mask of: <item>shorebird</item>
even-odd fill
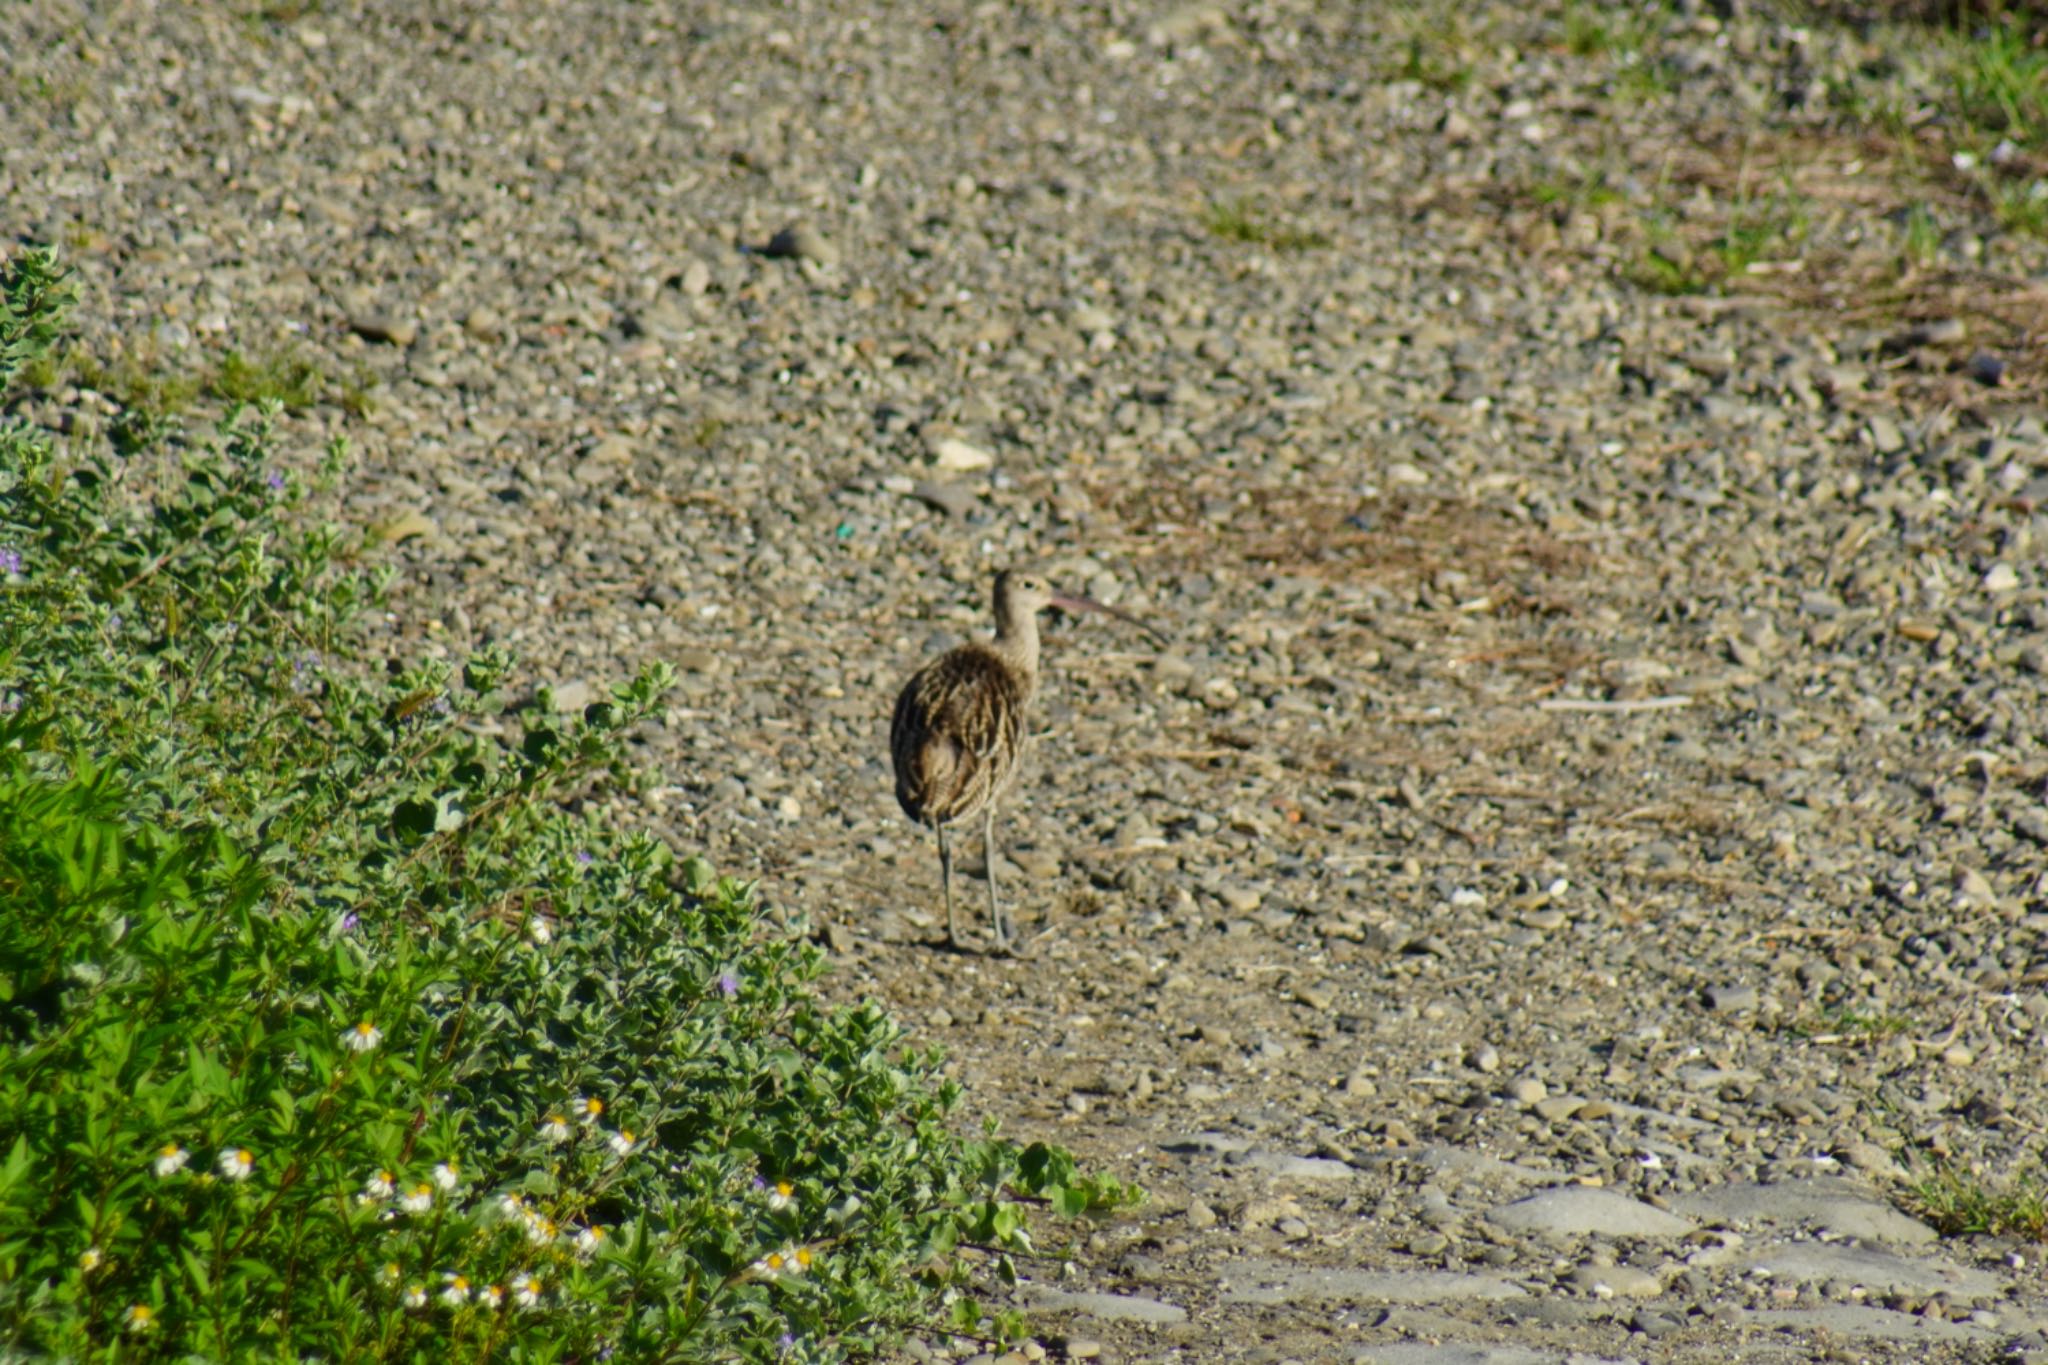
[[[912,822],[933,829],[938,843],[949,943],[959,943],[950,883],[951,865],[947,826],[982,817],[990,918],[997,952],[1008,952],[1008,935],[998,902],[993,824],[995,806],[1016,775],[1028,738],[1027,712],[1038,682],[1039,640],[1036,615],[1049,606],[1115,615],[1156,636],[1149,627],[1122,612],[1084,597],[1057,593],[1043,578],[1010,570],[998,575],[994,588],[995,639],[961,645],[921,668],[899,693],[890,729],[898,802]]]

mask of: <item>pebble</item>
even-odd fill
[[[990,468],[995,462],[992,454],[956,438],[946,437],[935,442],[932,451],[932,460],[934,467],[951,472],[970,472]]]
[[[387,344],[401,348],[410,347],[418,336],[418,324],[411,319],[388,313],[365,313],[351,316],[349,326],[354,333],[371,342]]]
[[[913,498],[957,520],[964,520],[978,507],[978,498],[970,491],[957,485],[930,481],[916,481],[908,491]]]
[[[840,259],[840,253],[836,245],[808,223],[798,223],[779,229],[763,247],[763,253],[769,257],[806,260],[825,266],[836,265]]]
[[[1707,1005],[1717,1013],[1729,1013],[1756,1009],[1759,1002],[1759,993],[1754,986],[1739,984],[1710,986],[1705,993]]]
[[[1515,1104],[1525,1108],[1534,1106],[1548,1095],[1548,1086],[1542,1081],[1532,1077],[1519,1077],[1509,1080],[1502,1089],[1502,1094]]]

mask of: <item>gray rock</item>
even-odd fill
[[[1390,1343],[1361,1347],[1349,1358],[1358,1365],[1563,1365],[1565,1357],[1558,1351],[1512,1346],[1420,1342]]]
[[[1423,1304],[1474,1300],[1489,1301],[1523,1297],[1526,1291],[1504,1277],[1448,1271],[1384,1271],[1291,1265],[1252,1258],[1231,1263],[1222,1297],[1225,1302],[1249,1304],[1315,1303],[1336,1300],[1345,1302]]]
[[[1712,1187],[1673,1198],[1673,1208],[1703,1220],[1747,1221],[1768,1224],[1811,1224],[1836,1235],[1910,1247],[1930,1244],[1938,1238],[1933,1229],[1897,1210],[1866,1186],[1844,1179],[1820,1178],[1770,1183],[1746,1182]]]
[[[979,505],[976,495],[959,485],[926,480],[915,482],[909,490],[909,496],[957,520],[963,520]]]
[[[1651,1298],[1660,1295],[1664,1289],[1663,1281],[1656,1275],[1634,1267],[1622,1265],[1589,1265],[1574,1268],[1569,1277],[1569,1282],[1577,1290],[1600,1297]]]
[[[1840,1279],[1876,1292],[1943,1293],[1965,1298],[1998,1293],[2000,1278],[1991,1273],[1940,1259],[1907,1258],[1881,1249],[1839,1243],[1793,1242],[1752,1252],[1737,1262],[1752,1271],[1762,1270],[1787,1281]]]
[[[816,229],[805,223],[797,223],[777,231],[763,248],[764,255],[777,258],[800,259],[827,266],[837,264],[840,258],[838,247]]]
[[[1705,993],[1706,1002],[1710,1008],[1719,1013],[1727,1013],[1755,1009],[1759,1001],[1759,993],[1754,986],[1743,984],[1710,986]]]
[[[1324,1181],[1353,1179],[1358,1172],[1348,1163],[1326,1158],[1313,1158],[1254,1149],[1231,1161],[1233,1167],[1260,1171],[1285,1179]]]
[[[1518,1231],[1564,1235],[1592,1235],[1610,1237],[1674,1238],[1683,1235],[1695,1226],[1693,1221],[1607,1189],[1570,1185],[1546,1190],[1494,1210],[1486,1216],[1496,1225]]]
[[[2002,1333],[1970,1322],[1889,1311],[1865,1305],[1831,1304],[1809,1309],[1741,1309],[1736,1315],[1736,1322],[1804,1333],[1822,1331],[1838,1337],[1904,1344],[1997,1340]]]
[[[366,340],[402,348],[411,346],[418,335],[418,325],[414,320],[390,313],[375,312],[353,315],[349,320],[349,326],[352,331]]]
[[[1047,1311],[1081,1313],[1098,1319],[1163,1324],[1181,1323],[1187,1320],[1186,1310],[1168,1302],[1143,1296],[1070,1291],[1029,1283],[1022,1288],[1027,1301]]]

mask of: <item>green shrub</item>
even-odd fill
[[[751,889],[640,834],[614,832],[556,799],[601,781],[633,780],[620,759],[623,732],[658,715],[667,672],[656,666],[575,717],[509,704],[512,660],[489,650],[466,664],[369,670],[355,658],[357,620],[387,593],[355,535],[309,518],[348,463],[336,446],[311,480],[279,463],[266,414],[232,410],[203,447],[175,438],[135,459],[107,449],[59,453],[26,422],[0,421],[0,1356],[370,1360],[829,1359],[864,1353],[911,1326],[989,1331],[966,1288],[975,1269],[1032,1247],[1021,1199],[1073,1218],[1131,1197],[1054,1149],[962,1138],[948,1124],[955,1093],[877,1007],[829,1008],[816,997],[817,950],[767,918]],[[0,386],[51,345],[68,291],[47,257],[30,252],[0,272]]]

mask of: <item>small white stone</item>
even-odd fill
[[[950,471],[963,472],[990,468],[994,463],[994,457],[990,453],[956,438],[946,438],[937,441],[933,449],[933,462],[937,468]]]

